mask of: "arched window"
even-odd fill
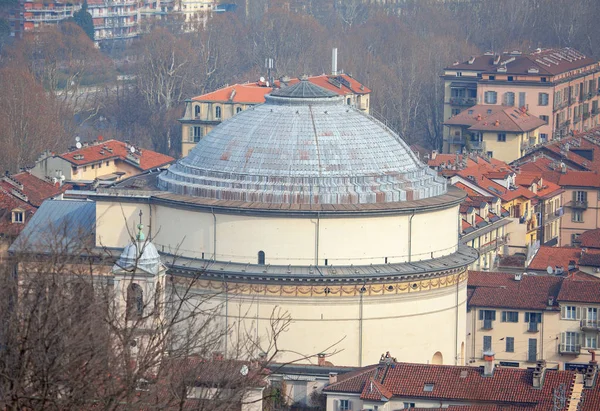
[[[143,295],[143,291],[139,284],[133,283],[128,286],[127,293],[127,298],[126,317],[128,321],[132,321],[139,320],[143,316],[144,306]]]
[[[265,263],[265,254],[262,250],[258,252],[258,264],[260,265],[264,265]]]
[[[198,105],[196,105],[194,109],[194,111],[195,117],[199,117],[200,115],[200,106]]]
[[[221,118],[221,107],[219,106],[218,105],[215,109],[215,117],[219,119]]]
[[[236,112],[236,113],[240,113],[242,110],[242,108],[241,107],[237,107]]]
[[[443,363],[443,355],[439,351],[435,353],[432,358],[432,364],[437,365],[442,365]]]

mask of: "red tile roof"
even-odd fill
[[[469,302],[469,306],[520,309],[543,310],[548,307],[548,296],[556,297],[563,277],[549,276],[522,275],[520,282],[515,279],[515,274],[507,273],[469,271],[468,287],[474,290]]]
[[[264,83],[256,82],[251,83],[237,84],[221,88],[221,89],[192,98],[193,101],[216,102],[226,102],[256,104],[265,103],[265,95],[270,93],[274,89],[271,87],[267,87]],[[353,78],[345,74],[337,76],[322,75],[309,77],[308,80],[312,83],[341,95],[358,94],[367,94],[372,91]],[[297,77],[285,83],[288,85],[293,85],[300,81]],[[275,83],[276,87],[279,87],[281,82],[278,79]],[[341,77],[344,81],[340,82],[335,79]]]
[[[582,248],[596,248],[600,249],[600,228],[595,229],[586,231],[579,236],[579,240]]]
[[[595,172],[589,171],[569,171],[566,174],[560,174],[559,185],[563,187],[587,187],[600,188],[600,175]]]
[[[559,302],[562,301],[588,303],[600,303],[600,282],[592,281],[584,281],[571,279],[569,278],[564,280],[557,298]]]
[[[478,105],[468,108],[444,122],[445,125],[453,125],[468,126],[468,130],[479,131],[504,131],[514,133],[521,133],[533,130],[545,124],[543,120],[525,111],[512,107],[508,107],[496,105]]]
[[[0,234],[6,236],[13,237],[19,234],[25,225],[34,213],[36,208],[24,201],[23,201],[16,197],[3,187],[0,185]],[[24,211],[25,224],[16,223],[12,223],[12,210],[17,208]]]
[[[27,196],[28,202],[35,207],[39,207],[44,200],[54,197],[65,191],[65,189],[69,187],[55,185],[49,182],[38,178],[27,172],[23,172],[17,174],[11,175],[9,180],[5,177],[0,183],[0,185],[9,191],[16,188],[20,191]],[[21,185],[20,187],[15,187],[14,183],[10,183],[10,179]]]
[[[149,150],[137,150],[135,154],[131,155],[128,145],[123,142],[115,140],[109,140],[66,153],[60,154],[59,157],[64,159],[75,165],[81,166],[101,161],[113,159],[118,159],[144,171],[163,166],[173,162],[175,159],[169,156]],[[75,160],[75,156],[84,156]],[[135,162],[132,158],[136,158]]]
[[[363,393],[366,385],[373,380],[378,382],[394,396],[409,399],[428,399],[438,401],[474,402],[479,405],[498,404],[509,406],[533,406],[535,410],[551,410],[553,390],[562,384],[567,388],[567,398],[569,398],[576,373],[569,371],[546,370],[543,385],[540,390],[533,387],[533,370],[513,368],[495,368],[493,376],[487,377],[483,376],[481,367],[435,365],[395,363],[383,364],[376,368],[370,367],[365,372],[357,374],[352,378],[329,385],[323,392]],[[425,391],[425,384],[432,386],[430,391]]]
[[[596,267],[600,267],[600,250],[595,250],[591,249],[581,253],[579,260],[579,265],[582,266]]]
[[[388,389],[373,378],[370,378],[367,384],[365,384],[360,396],[361,399],[366,400],[371,400],[380,401],[383,399],[389,400],[393,395]]]
[[[546,271],[548,266],[554,267],[558,266],[563,268],[566,273],[570,261],[578,262],[581,252],[581,248],[571,247],[557,247],[541,246],[530,263],[528,269],[540,271]]]

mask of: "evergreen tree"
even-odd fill
[[[80,26],[92,41],[94,40],[94,30],[93,19],[91,15],[88,10],[87,0],[84,0],[81,9],[73,14],[73,21],[79,26]]]

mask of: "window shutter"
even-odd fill
[[[494,310],[490,312],[492,312],[492,318],[491,318],[494,322],[496,319],[496,311]]]
[[[484,312],[485,311],[481,310],[479,312],[479,320],[483,320],[484,318]]]
[[[349,410],[353,410],[353,403],[352,401],[348,401],[348,408]]]
[[[576,307],[576,319],[579,320],[581,319],[581,307]]]
[[[580,345],[581,343],[581,334],[579,333],[575,333],[576,337],[576,341],[575,343],[576,345]]]
[[[561,318],[564,319],[566,318],[566,306],[561,306]]]
[[[500,321],[505,322],[507,321],[507,312],[503,311],[502,314],[502,320]]]
[[[561,334],[561,343],[563,346],[566,342],[566,336],[564,332],[562,333]]]
[[[335,399],[333,402],[334,407],[334,411],[338,411],[340,410],[339,401],[340,400]]]
[[[524,320],[527,324],[529,322],[530,318],[530,314],[531,313],[527,312],[526,311]]]

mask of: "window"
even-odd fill
[[[579,342],[579,333],[577,332],[566,332],[563,334],[564,344],[564,351],[569,352],[577,352],[579,347],[578,348]]]
[[[352,406],[350,400],[340,400],[339,405],[339,410],[342,411],[347,411],[352,410]]]
[[[526,92],[519,92],[519,107],[526,107]]]
[[[514,92],[506,92],[504,95],[504,105],[509,106],[514,106],[515,102],[515,96]]]
[[[351,105],[351,98],[347,98],[347,105]]]
[[[581,210],[573,210],[572,213],[572,222],[582,223],[584,222],[583,215],[583,211]]]
[[[490,351],[492,348],[492,337],[490,336],[484,336],[483,339],[483,351]]]
[[[143,291],[139,284],[133,283],[128,286],[127,291],[127,296],[126,317],[128,321],[133,321],[141,319],[143,315],[144,308],[143,295]]]
[[[540,133],[540,138],[542,142],[547,142],[548,140],[548,134],[546,133]]]
[[[514,77],[512,76],[507,76],[507,81],[513,81],[514,79]]]
[[[495,75],[490,75],[489,78],[490,81],[494,81],[495,79]]]
[[[493,151],[487,151],[487,153],[486,153],[489,158],[492,158],[493,156]]]
[[[538,105],[541,106],[547,106],[549,102],[549,97],[548,93],[539,93],[538,96]]]
[[[562,318],[568,320],[576,320],[577,318],[577,311],[578,311],[576,306],[563,306],[562,309]]]
[[[540,115],[539,118],[547,124],[548,124],[549,118],[548,116],[544,115]]]
[[[240,113],[242,111],[242,107],[237,107],[236,109],[236,113]]]
[[[506,337],[505,342],[506,340],[506,352],[514,352],[514,337]]]
[[[221,112],[221,107],[219,106],[218,105],[215,109],[215,118],[220,119],[222,117]]]
[[[574,191],[573,194],[573,201],[578,202],[587,202],[587,192],[585,191]]]
[[[586,334],[584,340],[585,348],[589,348],[596,349],[597,347],[597,335],[595,334]]]
[[[539,81],[543,82],[547,82],[547,77],[541,77],[541,80]]]
[[[109,166],[110,165],[110,161],[106,161],[106,166]]]
[[[497,136],[497,141],[500,142],[506,142],[506,133],[498,133]]]
[[[479,319],[482,320],[495,320],[496,318],[496,311],[494,310],[480,310],[479,313]]]
[[[102,163],[101,161],[98,165],[98,168],[101,168],[102,167]]]
[[[424,391],[427,392],[432,392],[434,388],[434,384],[430,383],[426,383],[425,385],[424,383]]]
[[[93,163],[91,166],[91,169],[94,169],[95,167],[95,166]]]
[[[462,76],[462,72],[457,72],[456,75],[457,77],[461,77]]]
[[[24,222],[24,211],[20,210],[13,210],[12,213],[12,223],[16,223],[23,224]]]
[[[192,126],[194,127],[190,127],[190,134],[189,139],[190,143],[192,141],[196,143],[200,141],[203,136],[203,128],[199,126]]]
[[[518,312],[514,311],[503,311],[502,314],[502,322],[510,322],[514,323],[518,322]]]
[[[460,114],[460,109],[452,109],[452,116],[456,116],[456,115]]]
[[[468,114],[471,115],[475,112],[472,110],[468,110]]]
[[[200,107],[199,105],[195,105],[194,109],[194,113],[195,117],[199,117],[200,115]]]
[[[258,252],[258,264],[260,265],[264,265],[265,263],[265,252],[261,250],[261,251]]]
[[[405,409],[409,409],[414,408],[416,407],[415,403],[408,402],[404,402],[403,404],[403,408]]]
[[[524,319],[526,323],[541,323],[542,318],[542,314],[540,313],[530,312],[526,312],[525,315],[525,319]]]
[[[571,246],[579,246],[580,244],[580,239],[579,241],[580,233],[573,233],[571,236]]]
[[[486,91],[484,94],[484,99],[486,104],[496,104],[497,102],[497,93],[494,91]]]
[[[536,362],[537,360],[537,339],[529,339],[528,342],[528,362]]]

